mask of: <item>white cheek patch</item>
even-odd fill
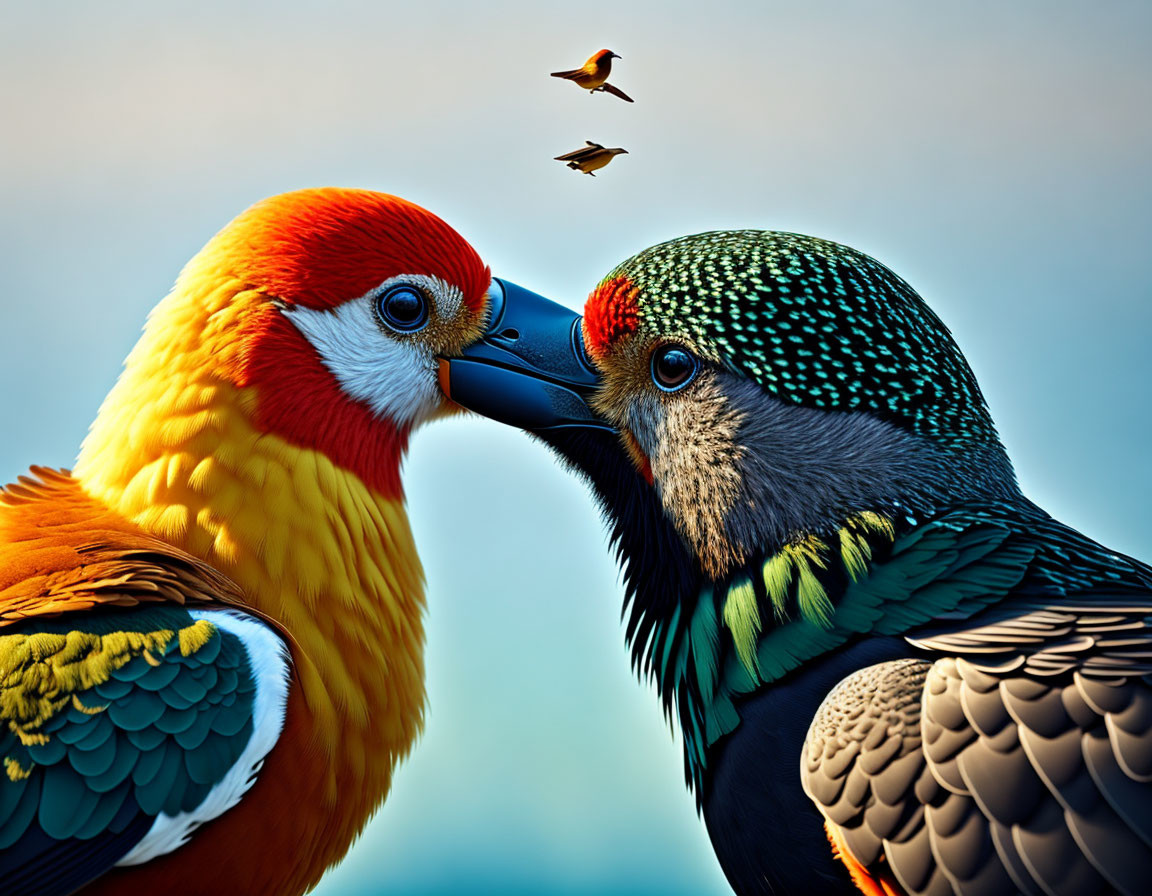
[[[377,321],[375,307],[378,290],[330,309],[320,310],[297,306],[284,313],[314,347],[324,365],[333,375],[348,396],[367,405],[375,414],[399,425],[415,425],[427,419],[441,404],[442,396],[437,383],[435,362],[423,344],[415,340],[390,336]],[[441,318],[453,313],[440,298],[448,298],[454,290],[445,290],[442,283],[434,293]],[[412,284],[434,279],[408,276],[401,279]]]

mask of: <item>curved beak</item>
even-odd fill
[[[579,314],[507,281],[494,279],[490,291],[490,323],[482,338],[455,356],[439,359],[439,379],[442,390],[453,402],[483,415],[532,432],[569,428],[590,428],[613,432],[613,427],[594,414],[587,401],[599,384],[599,374],[592,368],[584,353]]]

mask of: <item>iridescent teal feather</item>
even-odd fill
[[[36,820],[46,835],[59,840],[92,838],[104,833],[129,800],[147,814],[187,812],[199,805],[240,756],[252,735],[255,680],[246,651],[235,634],[213,627],[206,640],[182,643],[175,633],[191,630],[196,622],[185,609],[166,607],[34,622],[0,638],[24,638],[31,632],[64,634],[75,630],[105,635],[117,632],[174,632],[157,656],[141,651],[93,686],[64,694],[58,710],[40,721],[35,729],[5,727],[0,735],[0,750],[7,774],[0,775],[0,850],[14,846]],[[22,671],[8,668],[6,681],[19,682]]]
[[[620,373],[641,353],[671,342],[700,357],[698,380],[739,423],[722,457],[692,457],[696,464],[719,463],[740,487],[734,506],[694,527],[695,505],[665,506],[673,486],[690,495],[708,494],[708,484],[688,463],[645,482],[619,472],[624,461],[591,440],[550,440],[593,480],[610,517],[624,563],[632,654],[656,679],[666,710],[675,705],[684,737],[687,778],[702,802],[712,760],[753,754],[741,714],[775,694],[791,695],[859,648],[912,651],[915,638],[937,626],[964,626],[977,614],[1009,613],[1022,600],[1104,587],[1147,592],[1152,573],[1055,522],[1022,496],[975,378],[946,327],[909,285],[880,263],[846,246],[802,235],[763,231],[700,233],[649,248],[615,268],[590,297],[585,321],[595,358],[601,353],[613,424],[626,428],[659,418],[662,443],[641,446],[667,468],[677,458],[671,408],[690,420],[704,389],[690,385],[655,404],[639,400],[643,371],[627,384]],[[727,540],[712,556],[688,534],[703,530]],[[772,805],[764,816],[777,819],[780,807]],[[679,426],[685,440],[700,435]]]
[[[948,445],[961,446],[996,440],[995,430],[976,381],[946,327],[908,285],[884,265],[847,246],[809,236],[772,231],[750,230],[704,233],[679,238],[648,249],[614,269],[604,280],[625,277],[640,290],[639,321],[667,338],[679,334],[782,399],[812,408],[867,411]]]

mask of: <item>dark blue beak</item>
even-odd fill
[[[514,284],[494,278],[490,292],[490,322],[483,336],[456,356],[440,359],[439,383],[447,396],[459,405],[498,421],[533,432],[570,428],[590,428],[613,432],[613,428],[593,413],[587,401],[599,384],[599,375],[585,357],[579,314]]]

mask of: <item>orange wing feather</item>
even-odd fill
[[[85,493],[67,471],[34,466],[16,482],[0,488],[0,629],[30,618],[105,607],[129,608],[151,603],[236,606],[261,619],[291,643],[291,635],[279,622],[245,602],[239,586],[212,566],[170,544],[153,537]]]
[[[906,896],[905,892],[890,874],[874,869],[867,869],[855,860],[847,846],[842,833],[838,827],[829,821],[825,821],[825,829],[832,847],[833,855],[845,865],[856,887],[866,896]]]
[[[18,482],[0,489],[0,627],[35,616],[53,615],[101,606],[133,607],[143,603],[170,602],[180,604],[243,604],[239,587],[208,564],[146,533],[83,492],[68,472],[32,467],[32,476],[21,476]]]
[[[167,602],[185,605],[240,605],[275,628],[293,646],[294,662],[309,665],[283,627],[244,603],[238,586],[210,565],[148,534],[86,494],[68,473],[33,466],[31,474],[0,490],[0,630],[32,618],[104,608],[133,608],[142,604]],[[189,892],[299,892],[312,884],[333,857],[318,855],[315,862],[285,862],[283,857],[325,842],[347,824],[333,808],[331,775],[325,771],[325,757],[313,734],[315,723],[304,700],[301,686],[290,689],[284,730],[258,778],[241,803],[202,829],[182,848],[140,866],[113,869],[81,891],[85,895],[170,892],[176,881]]]

